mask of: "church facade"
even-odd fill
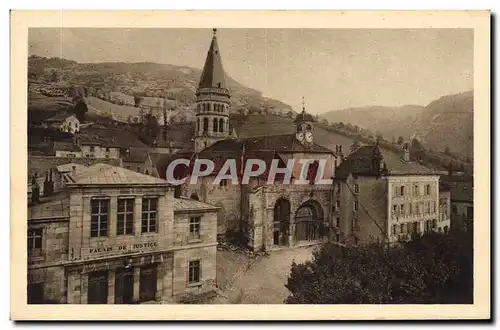
[[[217,226],[218,237],[238,238],[244,241],[253,251],[264,250],[269,251],[277,248],[322,242],[332,236],[334,231],[331,220],[332,196],[331,184],[316,184],[315,179],[320,163],[325,164],[322,178],[329,179],[334,175],[335,167],[341,163],[341,155],[314,143],[314,118],[303,109],[295,119],[296,133],[291,134],[262,136],[241,139],[229,133],[230,92],[227,86],[215,29],[214,34],[209,48],[197,91],[196,128],[194,139],[194,152],[179,153],[169,159],[169,163],[178,158],[189,159],[189,167],[177,167],[176,177],[187,179],[178,188],[179,194],[185,197],[201,201],[218,207]],[[241,176],[246,163],[252,159],[264,161],[266,170],[260,175],[252,178],[246,183],[242,183]],[[197,178],[195,182],[191,183],[193,166],[197,159],[210,159],[215,166],[214,171],[209,175]],[[218,180],[217,175],[224,170],[224,163],[230,159],[235,160],[240,179],[236,182],[226,179]],[[269,171],[274,164],[279,170],[273,181],[268,183]],[[166,176],[166,166],[157,166],[161,176]],[[288,170],[291,179],[290,182],[283,181],[284,177]],[[310,166],[304,166],[303,162],[307,162]],[[297,184],[302,178],[303,184]]]

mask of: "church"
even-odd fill
[[[341,162],[341,154],[322,147],[314,142],[314,118],[303,109],[295,119],[296,133],[292,134],[240,138],[234,133],[230,133],[230,103],[231,93],[227,86],[217,39],[216,28],[213,35],[196,93],[196,127],[194,141],[194,152],[179,152],[173,155],[168,155],[156,165],[161,177],[165,178],[167,165],[178,158],[190,159],[190,163],[174,173],[176,177],[188,179],[177,187],[177,195],[201,201],[218,207],[217,232],[219,238],[236,239],[256,251],[320,243],[329,238],[336,236],[330,222],[332,207],[332,184],[315,184],[313,178],[316,174],[320,162],[326,164],[322,177],[328,179],[334,176],[335,169]],[[266,171],[262,175],[251,178],[247,184],[240,181],[236,184],[228,180],[213,182],[227,159],[235,159],[240,175],[247,159],[257,159],[266,163]],[[193,184],[189,181],[194,162],[198,159],[208,159],[213,161],[215,169],[210,175],[199,177]],[[272,184],[268,184],[268,172],[273,163],[278,164],[279,174],[275,176]],[[307,173],[303,173],[303,167],[299,161],[306,160],[312,164],[307,167]],[[305,184],[293,184],[305,175],[309,182]],[[283,181],[285,173],[291,173],[291,184]],[[290,159],[295,161],[293,166],[288,166]]]

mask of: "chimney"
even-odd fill
[[[38,204],[39,203],[40,193],[40,189],[36,181],[35,177],[33,177],[34,184],[32,186],[31,193],[32,191],[31,198],[32,205]]]
[[[406,162],[410,162],[410,152],[408,143],[404,143],[403,146],[404,155],[403,156],[403,160]]]
[[[342,145],[339,145],[338,147],[339,149],[339,151],[342,155]]]
[[[181,187],[182,186],[178,185],[176,187],[175,185],[174,194],[174,198],[180,198],[182,193],[181,188]]]

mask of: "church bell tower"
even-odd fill
[[[213,37],[207,55],[205,63],[196,93],[196,119],[195,152],[198,152],[210,146],[216,142],[226,138],[230,135],[229,120],[230,94],[227,88],[219,49],[216,35],[217,29],[213,29]]]

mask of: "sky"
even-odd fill
[[[304,96],[307,112],[315,114],[346,108],[377,105],[394,106],[414,104],[423,106],[444,95],[473,90],[473,29],[415,29],[411,30],[395,29],[218,29],[217,36],[225,73],[246,86],[262,91],[263,95],[288,103],[297,111],[301,109]],[[63,28],[39,28],[28,31],[29,54],[48,57],[60,57],[82,63],[111,62],[153,62],[202,68],[213,33],[211,29],[185,29]]]

